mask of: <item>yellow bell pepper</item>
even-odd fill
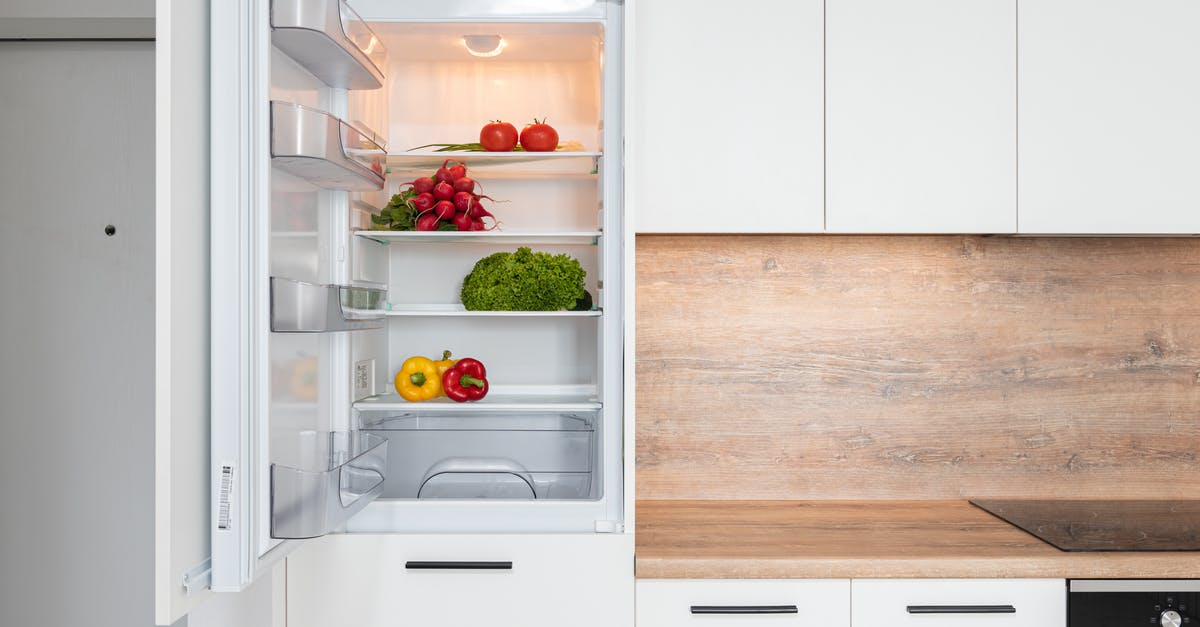
[[[406,359],[394,380],[394,385],[398,394],[407,401],[416,402],[432,399],[442,394],[442,378],[434,361],[422,356],[414,356]]]
[[[457,360],[451,359],[451,351],[445,350],[443,353],[443,358],[434,362],[438,372],[439,380],[441,380],[445,372],[454,366],[457,362]],[[438,394],[439,397],[444,397],[445,393],[444,388]]]

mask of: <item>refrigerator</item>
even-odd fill
[[[631,535],[630,382],[632,231],[624,209],[624,2],[611,0],[256,0],[211,6],[211,529],[211,564],[195,573],[188,585],[224,592],[241,591],[303,546],[329,534],[508,534],[525,537]],[[591,303],[553,311],[467,310],[461,302],[462,281],[482,258],[523,247],[578,259]],[[435,175],[450,159],[465,166],[485,197],[487,231],[378,229],[381,213],[406,182]],[[395,389],[395,375],[410,356],[440,357],[479,359],[487,368],[488,395],[475,402],[403,400]],[[506,120],[520,129],[537,118],[557,129],[557,151],[439,152],[434,144],[474,143],[489,120]]]

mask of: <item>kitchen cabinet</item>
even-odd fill
[[[633,40],[628,67],[628,199],[638,233],[735,232],[814,233],[823,231],[823,3],[818,0],[747,0],[731,11],[730,4],[713,0],[658,0],[630,4]]]
[[[287,561],[287,614],[289,627],[324,627],[330,625],[353,625],[357,627],[392,627],[399,624],[427,627],[482,625],[498,627],[609,627],[632,624],[634,589],[631,535],[450,535],[346,534],[327,537],[295,552]]]
[[[876,627],[880,625],[898,627],[946,624],[951,620],[956,627],[990,626],[1037,627],[1064,627],[1066,623],[1066,581],[1059,579],[933,579],[911,580],[877,579],[854,579],[851,584],[851,614],[853,627]]]
[[[1099,3],[1082,0],[1041,0],[1022,4],[1019,19],[1019,232],[1026,233],[1127,234],[1200,234],[1200,151],[1200,119],[1195,104],[1200,98],[1200,82],[1194,78],[1200,65],[1200,4],[1183,0],[1121,0]]]
[[[1010,233],[1016,230],[1016,0],[828,0],[826,7],[826,231],[837,233]]]
[[[850,580],[764,580],[642,580],[637,583],[636,624],[640,627],[682,627],[712,624],[716,620],[728,619],[732,625],[740,620],[784,626],[821,625],[825,627],[850,627]]]

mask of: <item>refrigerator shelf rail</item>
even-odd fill
[[[318,285],[284,278],[272,277],[270,281],[271,303],[271,331],[285,333],[314,333],[348,331],[382,328],[387,290],[354,286]]]
[[[381,190],[384,185],[384,148],[358,130],[334,116],[319,110],[292,103],[273,101],[271,105],[271,149],[272,165],[321,188],[334,190],[364,192]]]
[[[450,231],[401,231],[362,230],[354,232],[357,236],[387,245],[393,242],[408,243],[436,243],[457,244],[464,243],[487,244],[570,245],[597,245],[602,234],[600,231],[564,231],[560,232],[516,231],[470,231],[466,232]]]
[[[387,468],[388,439],[370,433],[306,431],[277,439],[273,444],[273,456],[281,460],[271,464],[271,537],[278,539],[298,539],[322,536],[339,527],[370,502],[382,494]]]
[[[391,303],[383,314],[387,317],[470,317],[503,318],[598,318],[602,316],[602,310],[598,309],[575,311],[560,310],[550,311],[501,311],[467,310],[460,304],[403,304]]]
[[[410,402],[393,393],[371,396],[355,402],[353,406],[365,420],[370,416],[391,415],[409,415],[417,417],[440,415],[461,415],[470,416],[505,413],[522,415],[532,413],[584,413],[600,411],[602,403],[591,386],[580,386],[585,389],[576,389],[572,386],[564,389],[557,386],[493,386],[487,396],[481,400],[468,403],[459,403],[443,398],[420,402]],[[504,421],[497,420],[498,425]]]
[[[272,44],[330,87],[357,90],[373,90],[383,87],[385,77],[381,69],[387,65],[387,53],[381,41],[367,24],[342,0],[271,0]]]
[[[386,161],[389,174],[415,174],[427,176],[438,168],[448,159],[460,162],[467,166],[473,178],[485,179],[491,176],[510,178],[556,176],[589,176],[598,174],[603,156],[602,152],[576,151],[533,152],[444,152],[414,151],[386,155]]]

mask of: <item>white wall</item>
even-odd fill
[[[0,41],[0,282],[0,490],[0,626],[147,627],[154,624],[154,260],[154,126],[154,45],[149,42]]]
[[[0,38],[152,38],[154,34],[154,0],[1,0],[0,5]]]

